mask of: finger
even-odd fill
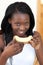
[[[13,40],[9,43],[8,44],[7,46],[9,46],[16,43],[17,42]]]
[[[35,48],[35,44],[32,40],[28,43],[32,44],[30,45]]]
[[[40,41],[38,37],[37,39],[33,39],[34,43],[35,43],[35,47],[33,48],[38,49],[40,48]]]
[[[34,38],[40,37],[37,35],[33,35],[33,39]]]
[[[34,34],[40,35],[40,33],[36,31],[34,31]]]
[[[41,34],[40,36],[39,32],[34,31],[34,33],[33,37],[41,37]]]
[[[37,45],[39,44],[39,40],[35,39],[32,40],[36,46]]]
[[[30,44],[33,44],[35,46],[39,44],[39,41],[38,40],[33,38],[30,42],[32,43]]]
[[[7,46],[13,45],[12,44],[13,42],[11,40],[10,44],[9,42]]]
[[[24,43],[20,42],[16,42],[16,44],[17,44],[22,48],[24,45]]]
[[[23,45],[25,44],[20,42],[19,44],[21,47],[25,46]]]
[[[17,54],[21,52],[22,50],[22,48],[20,48],[16,50],[15,54]]]
[[[41,40],[38,36],[37,38],[33,38],[33,40],[39,43]]]

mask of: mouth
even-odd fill
[[[20,37],[24,37],[25,33],[24,31],[19,31],[18,34]]]

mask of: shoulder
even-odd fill
[[[2,30],[0,30],[0,41],[4,39],[3,37]]]
[[[0,47],[4,47],[4,39],[1,29],[0,32]]]

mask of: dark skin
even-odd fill
[[[21,37],[26,37],[28,35],[25,35],[25,32],[29,29],[30,25],[30,18],[28,14],[16,13],[14,14],[13,15],[9,20],[8,18],[8,20],[11,25],[13,32],[14,35],[17,35]],[[12,40],[7,46],[4,50],[2,54],[1,53],[0,61],[0,65],[5,65],[6,62],[9,57],[19,53],[22,51],[24,44],[20,44],[14,40]],[[33,46],[36,52],[37,57],[39,61],[40,65],[43,65],[43,49],[41,37],[39,33],[38,32],[34,32],[33,39],[29,41],[31,42],[29,42],[32,46],[32,48]],[[10,50],[11,50],[11,51],[10,52]],[[3,58],[4,58],[4,59],[3,60]]]
[[[3,42],[4,40],[2,34],[0,36],[0,56],[1,54],[2,53],[5,46],[5,44]],[[3,41],[2,40],[3,38]]]
[[[25,14],[24,15],[21,13],[16,13],[18,14],[14,14],[11,19],[8,19],[8,20],[12,27],[14,35],[23,36],[21,37],[25,36],[25,32],[29,29],[30,25],[30,20],[29,15]]]

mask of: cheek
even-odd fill
[[[11,25],[14,32],[16,30],[19,28],[15,25],[13,24]]]
[[[27,25],[25,28],[28,30],[30,27],[30,25]]]

